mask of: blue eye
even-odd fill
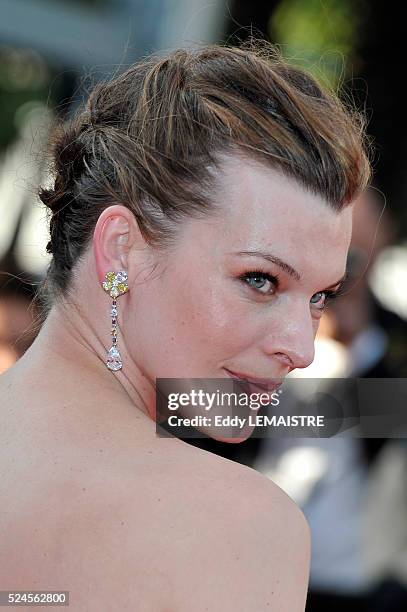
[[[244,274],[239,278],[246,283],[255,290],[265,295],[270,294],[270,290],[276,289],[279,285],[278,276],[274,276],[260,270],[253,270],[255,271],[250,271]]]
[[[324,310],[328,303],[330,301],[338,297],[343,294],[342,287],[337,288],[339,289],[333,290],[328,290],[314,294],[315,295],[311,297],[311,303],[315,305],[317,303],[313,302],[312,303],[312,298],[315,296],[321,296],[321,295],[325,296],[325,298],[322,304],[323,305],[317,306],[318,309],[323,310]]]
[[[280,284],[278,275],[272,275],[262,270],[252,270],[245,273],[238,278],[247,284],[257,292],[263,295],[274,295]],[[336,289],[318,292],[312,296],[310,303],[319,310],[324,310],[330,300],[331,301],[344,293],[343,288],[343,284]],[[320,305],[317,304],[324,296],[324,299]],[[312,301],[317,295],[318,297],[317,301]]]
[[[314,302],[312,301],[315,296],[323,296],[327,294],[324,292],[319,292],[313,295],[311,299],[312,300],[310,300],[312,304],[316,305],[320,300],[321,298],[318,299],[317,302]],[[321,309],[323,309],[324,308],[326,304],[326,300],[325,299],[321,306],[316,306]]]

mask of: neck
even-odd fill
[[[155,389],[152,383],[131,360],[126,349],[124,339],[119,336],[120,349],[123,360],[123,369],[113,373],[107,367],[105,361],[109,346],[105,345],[96,327],[92,327],[92,322],[76,309],[71,308],[67,309],[59,304],[53,306],[34,342],[14,367],[20,370],[20,380],[31,381],[34,386],[42,385],[47,394],[80,398],[82,403],[89,399],[102,398],[103,402],[94,402],[100,411],[109,410],[116,414],[121,406],[129,408],[139,416],[141,411],[150,422],[155,420]],[[107,339],[109,331],[109,322],[106,317]]]

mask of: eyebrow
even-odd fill
[[[297,281],[301,281],[301,275],[289,264],[278,257],[270,253],[254,250],[256,251],[239,251],[232,254],[242,256],[249,256],[253,257],[262,258],[278,266]],[[343,285],[348,276],[348,271],[346,270],[344,275],[336,282],[325,288],[330,289],[335,287],[338,285]]]

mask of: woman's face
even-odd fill
[[[149,277],[142,263],[134,264],[140,266],[140,273],[127,297],[131,300],[126,317],[126,343],[136,364],[150,378],[220,378],[228,376],[228,371],[258,378],[282,378],[295,368],[306,368],[314,359],[314,341],[326,298],[324,290],[335,287],[345,273],[347,252],[351,236],[352,206],[339,213],[334,212],[321,197],[309,192],[298,183],[267,167],[237,157],[230,157],[225,161],[221,192],[215,197],[223,212],[200,220],[190,219],[182,225],[176,249],[158,260],[153,273]]]

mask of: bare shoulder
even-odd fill
[[[25,555],[11,554],[17,538],[10,538],[10,552],[4,551],[7,562],[0,573],[3,582],[25,590],[52,584],[52,590],[70,590],[70,605],[79,612],[91,609],[115,609],[145,612],[218,612],[259,612],[273,608],[283,612],[303,612],[308,578],[309,554],[309,529],[302,512],[282,490],[255,470],[193,447],[178,440],[159,440],[151,447],[141,448],[117,460],[118,452],[116,448],[99,455],[86,471],[71,470],[47,485],[46,492],[19,521],[17,529],[15,516],[2,526],[1,533],[16,532]],[[30,542],[28,555],[24,542]],[[82,459],[77,466],[85,467]]]
[[[135,515],[140,519],[128,533],[125,547],[127,560],[139,571],[141,562],[155,569],[154,592],[162,594],[157,610],[172,610],[182,612],[212,610],[222,612],[259,612],[277,608],[281,612],[303,612],[305,608],[310,558],[310,530],[303,513],[283,490],[255,470],[209,453],[188,448],[178,447],[178,461],[165,467],[158,462],[157,469],[143,489],[146,506],[140,503],[140,490],[125,495],[126,523]],[[122,588],[135,598],[142,593],[145,603],[153,598],[148,581],[141,584],[125,575]],[[118,548],[120,529],[113,529],[112,521],[107,517],[107,532],[111,531],[114,548],[110,557],[123,556],[123,547]]]
[[[275,518],[280,517],[288,522],[295,520],[308,534],[309,530],[308,523],[303,513],[299,507],[285,491],[263,474],[253,468],[222,457],[215,454],[186,445],[182,450],[185,454],[185,460],[189,470],[191,480],[196,482],[199,476],[206,484],[204,494],[208,496],[222,497],[223,502],[234,508],[234,516],[238,519],[240,511],[245,519],[247,513],[253,514],[257,517],[261,517],[263,513],[268,518],[271,510]]]
[[[211,509],[202,519],[201,535],[193,544],[195,563],[185,575],[187,582],[185,610],[192,609],[194,593],[199,592],[200,607],[195,609],[221,610],[225,612],[247,612],[277,609],[281,612],[303,612],[305,608],[309,576],[311,549],[311,535],[308,523],[302,511],[282,489],[254,469],[217,457],[212,457],[213,464],[218,468],[219,479],[223,484],[224,495],[207,488],[206,500]]]

